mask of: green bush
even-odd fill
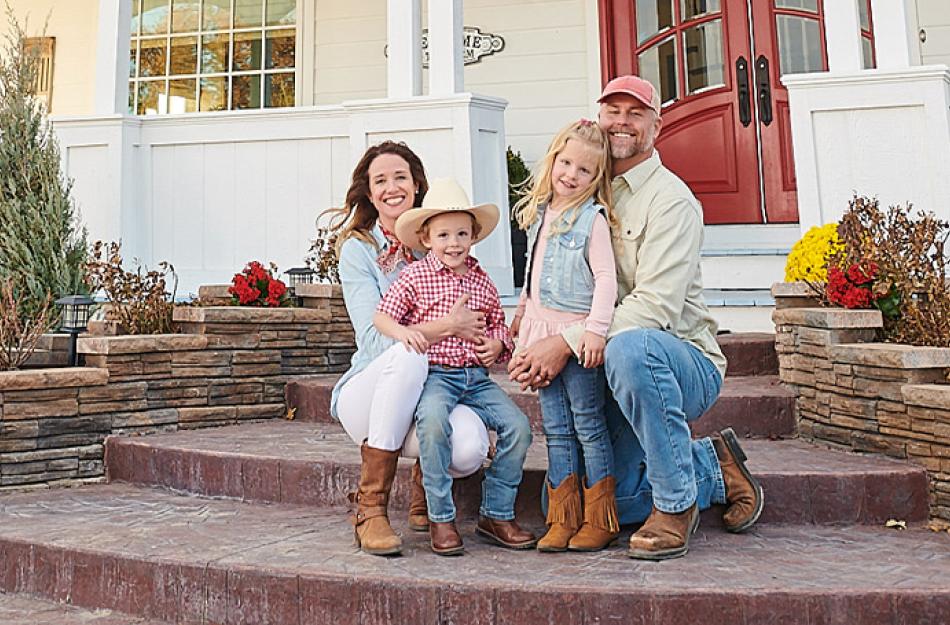
[[[508,187],[509,217],[513,228],[517,230],[518,226],[514,217],[513,210],[518,201],[530,190],[527,187],[531,173],[522,157],[520,151],[515,153],[509,145],[506,153],[508,177]]]

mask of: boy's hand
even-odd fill
[[[476,344],[475,349],[477,355],[480,363],[485,367],[489,367],[496,362],[498,358],[504,349],[504,345],[501,340],[484,337]]]
[[[423,354],[427,351],[429,344],[423,333],[405,326],[400,326],[396,333],[395,339],[399,341],[405,345],[407,349]]]
[[[604,361],[605,338],[589,331],[585,331],[580,342],[578,362],[585,368],[593,368],[602,365]]]
[[[519,335],[520,327],[522,316],[518,315],[513,318],[510,327],[510,334],[513,339],[517,339]]]

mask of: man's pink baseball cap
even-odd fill
[[[659,93],[650,82],[639,77],[631,75],[625,75],[614,78],[606,84],[600,97],[596,102],[601,103],[610,96],[621,93],[629,95],[637,99],[647,107],[652,109],[659,115],[661,110],[661,106]]]

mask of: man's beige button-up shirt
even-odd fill
[[[612,229],[612,240],[617,266],[618,301],[607,337],[611,338],[625,331],[637,328],[653,328],[667,331],[693,345],[705,354],[724,377],[727,362],[715,338],[717,326],[704,302],[700,265],[700,250],[703,238],[703,222],[700,204],[684,182],[662,165],[655,149],[652,156],[614,179],[612,184],[615,214],[620,225]],[[584,330],[582,324],[565,329],[562,334],[576,354]]]

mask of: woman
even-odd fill
[[[405,144],[387,141],[368,148],[354,170],[343,208],[330,211],[335,216],[330,229],[337,232],[339,271],[346,307],[356,335],[357,351],[352,358],[351,366],[334,387],[331,402],[331,414],[340,420],[350,437],[361,446],[361,471],[358,491],[350,497],[359,505],[354,519],[356,541],[363,551],[377,555],[401,554],[401,541],[389,524],[387,506],[401,448],[418,455],[414,431],[410,434],[414,410],[429,370],[427,358],[380,334],[371,321],[381,298],[403,267],[416,259],[412,251],[401,244],[394,234],[396,218],[411,207],[418,206],[428,187],[422,161]],[[450,472],[455,478],[472,474],[483,464],[489,446],[487,430],[475,413],[462,405],[451,414],[453,455]],[[435,321],[414,326],[431,343],[450,336],[474,340],[485,328],[484,314],[472,312],[465,305],[466,298],[456,303],[449,315]],[[409,524],[413,530],[428,531],[428,519],[418,460],[412,470],[413,482]]]

